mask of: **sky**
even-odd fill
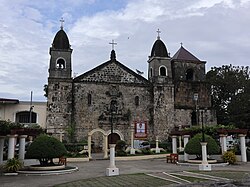
[[[64,19],[63,27],[68,36],[73,50],[72,57],[73,66],[72,76],[78,76],[109,60],[111,49],[110,41],[114,40],[117,44],[115,48],[117,60],[134,71],[139,70],[144,72],[143,76],[147,79],[148,58],[153,44],[157,38],[157,30],[161,30],[160,37],[172,57],[176,53],[182,42],[184,47],[198,58],[207,62],[205,71],[209,71],[211,67],[232,64],[236,66],[246,66],[250,65],[249,55],[250,51],[250,0],[124,0],[48,0],[44,1],[36,0],[1,0],[0,9],[0,98],[18,99],[22,101],[29,101],[31,90],[33,94],[33,101],[46,101],[42,87],[47,83],[49,59],[50,59],[49,50],[55,35],[61,26],[60,19]]]

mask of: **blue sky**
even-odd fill
[[[185,48],[201,60],[207,61],[207,71],[213,66],[220,66],[226,64],[241,66],[249,65],[250,37],[250,0],[143,0],[48,0],[44,1],[36,0],[2,0],[0,8],[0,65],[0,98],[15,98],[21,100],[29,100],[31,90],[35,101],[45,101],[43,94],[43,85],[47,83],[49,56],[48,52],[54,37],[60,26],[59,19],[64,18],[64,29],[67,33],[73,50],[72,58],[73,62],[73,73],[79,75],[101,64],[109,59],[111,47],[109,43],[113,38],[118,44],[115,48],[118,60],[133,70],[138,69],[144,72],[144,76],[147,77],[147,61],[153,44],[157,36],[157,28],[161,30],[161,38],[166,45],[172,57],[182,42]]]

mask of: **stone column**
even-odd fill
[[[10,159],[14,158],[15,150],[15,143],[16,141],[15,140],[17,136],[18,135],[8,135],[9,140],[8,143],[8,159]]]
[[[27,135],[20,135],[19,138],[19,157],[18,155],[19,160],[23,161],[25,157],[25,138],[27,138]]]
[[[5,136],[0,136],[0,166],[3,162],[3,158],[4,144]]]
[[[91,135],[88,135],[88,155],[89,159],[92,159],[91,152]]]
[[[190,135],[185,135],[183,136],[184,142],[184,150],[185,148],[185,147],[189,140]],[[184,152],[184,161],[188,161],[188,154]]]
[[[134,124],[132,124],[131,127],[131,145],[130,154],[134,155],[135,154],[134,143]]]
[[[109,168],[106,168],[106,176],[112,176],[119,175],[119,167],[118,169],[115,165],[115,148],[116,144],[111,144],[109,145],[110,147],[110,163]]]
[[[246,149],[245,136],[247,135],[243,134],[239,134],[238,136],[240,137],[240,141],[241,153],[241,161],[243,162],[247,162]]]
[[[221,143],[220,141],[221,145],[221,148],[222,154],[227,151],[226,139],[227,135],[223,134],[218,135],[220,136],[220,139]]]
[[[173,135],[172,138],[172,151],[173,153],[177,153],[177,136]]]
[[[179,151],[182,151],[183,150],[182,145],[182,136],[180,134],[179,139]]]
[[[104,159],[107,159],[108,157],[108,136],[106,135],[104,135]]]
[[[160,153],[159,144],[158,136],[156,136],[156,151],[155,149],[156,153]]]

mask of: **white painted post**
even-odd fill
[[[119,167],[118,169],[115,165],[115,148],[116,144],[109,144],[110,150],[110,163],[109,168],[106,168],[106,176],[112,176],[119,175]]]
[[[134,143],[134,124],[131,124],[131,145],[130,154],[134,155],[135,154]]]
[[[159,144],[158,136],[156,136],[156,151],[155,149],[156,153],[160,153]]]
[[[0,136],[0,166],[3,162],[3,158],[4,144],[5,136]]]
[[[92,159],[91,152],[91,135],[88,135],[88,155],[89,159]]]
[[[183,136],[184,142],[184,150],[185,148],[185,147],[189,140],[190,135],[185,135]],[[184,152],[184,161],[188,161],[188,154]]]
[[[172,151],[173,153],[177,153],[177,137],[178,136],[174,135],[172,137]]]
[[[211,164],[208,164],[207,157],[207,146],[206,148],[207,142],[201,142],[202,150],[202,164],[199,164],[199,170],[206,171],[211,171]]]
[[[19,138],[19,159],[22,161],[24,161],[25,155],[25,138],[27,138],[27,135],[20,135]]]
[[[18,135],[8,135],[9,140],[8,143],[8,159],[10,159],[14,158],[15,148],[15,143],[16,141],[15,140],[17,136]]]
[[[108,139],[107,135],[104,135],[104,159],[107,159],[108,157],[108,147],[107,149],[108,145]]]
[[[241,153],[241,161],[243,162],[247,162],[246,149],[245,136],[247,135],[243,134],[239,134],[238,136],[240,137],[240,141]]]
[[[222,137],[223,143],[223,153],[226,152],[227,152],[227,146],[226,139],[227,135],[225,135]]]

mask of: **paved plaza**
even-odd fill
[[[109,160],[94,160],[96,161],[85,162],[71,163],[67,164],[79,167],[79,171],[69,174],[58,175],[42,176],[27,176],[22,174],[17,176],[0,176],[0,187],[25,187],[29,186],[38,187],[53,186],[53,185],[65,183],[78,180],[92,178],[101,177],[105,176],[105,171],[109,164]],[[120,170],[120,175],[127,174],[133,174],[140,173],[151,174],[164,172],[168,173],[184,171],[193,171],[198,170],[198,166],[182,166],[165,162],[167,161],[163,158],[159,159],[136,160],[116,161],[116,165]],[[212,172],[216,170],[235,171],[242,171],[249,172],[250,170],[249,168],[250,164],[248,163],[240,163],[236,165],[212,167]],[[28,163],[26,160],[26,164]]]

